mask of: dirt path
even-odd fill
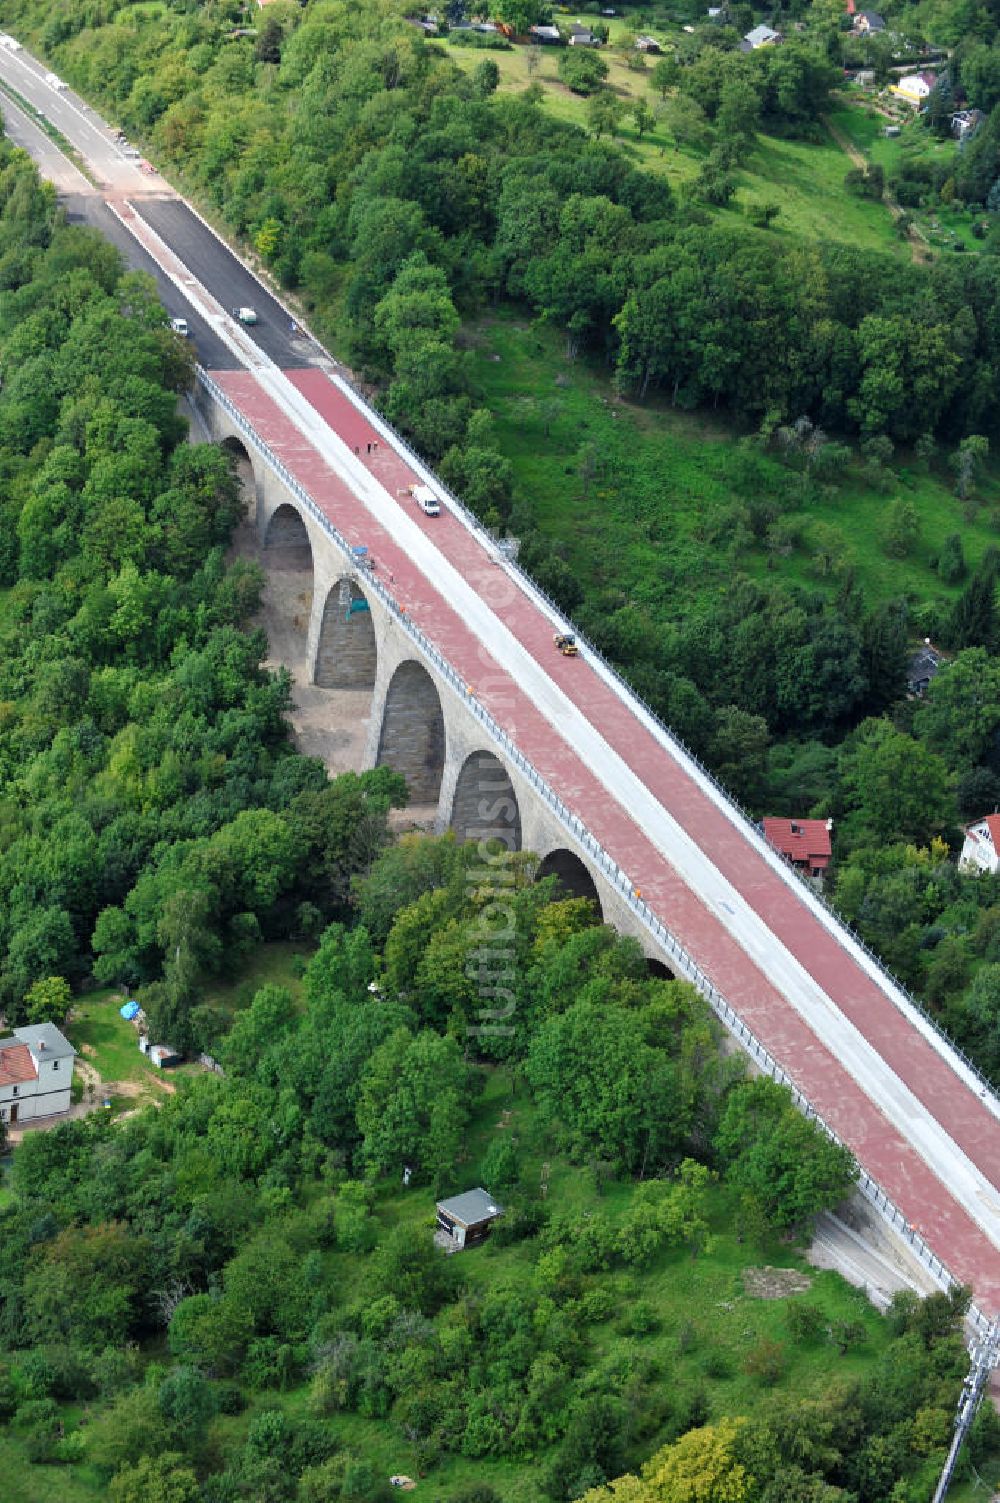
[[[821,121],[835,142],[849,158],[854,166],[863,171],[867,171],[870,164],[867,158],[827,116],[821,116]],[[932,258],[926,238],[916,225],[912,223],[907,227],[907,236],[914,261],[924,263]],[[904,213],[903,209],[887,190],[882,201],[894,221],[898,221]]]

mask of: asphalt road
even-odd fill
[[[24,52],[10,52],[0,46],[0,79],[55,125],[80,154],[95,182],[88,180],[31,117],[8,96],[0,92],[0,106],[9,136],[33,156],[44,176],[58,188],[71,221],[92,224],[119,248],[129,266],[153,274],[169,316],[187,318],[200,364],[209,369],[237,369],[242,362],[150,256],[106,206],[105,201],[130,203],[173,250],[207,291],[228,311],[238,306],[253,306],[261,321],[246,333],[272,361],[289,369],[313,364],[321,353],[308,337],[291,335],[289,318],[282,306],[158,174],[147,171],[125,156],[115,130],[70,89],[57,89],[46,81],[47,69]]]
[[[210,369],[239,369],[243,363],[218,336],[214,329],[188,301],[149,254],[135,239],[97,195],[66,195],[63,200],[68,220],[72,223],[83,223],[95,228],[118,248],[129,267],[152,275],[156,281],[161,299],[171,317],[183,317],[187,319],[199,362]]]
[[[116,138],[116,132],[100,118],[94,110],[69,89],[58,89],[47,81],[47,68],[23,51],[12,52],[0,46],[0,78],[49,120],[77,147],[88,163],[99,183],[109,192],[121,194],[150,192],[157,189],[169,191],[165,183],[157,174],[144,172],[136,162],[128,159]]]
[[[149,198],[131,201],[135,210],[165,242],[201,285],[230,313],[237,306],[252,306],[258,315],[259,323],[245,332],[277,366],[288,369],[307,366],[315,360],[317,349],[306,338],[291,335],[288,315],[277,300],[188,206],[179,198]],[[228,364],[217,367],[212,360],[202,359],[207,368],[229,368]]]

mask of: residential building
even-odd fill
[[[763,46],[779,44],[783,38],[781,33],[761,23],[746,34],[743,40],[748,43],[750,50],[755,50]]]
[[[653,37],[646,34],[636,36],[635,46],[638,51],[651,54],[658,54],[661,50],[660,43]]]
[[[940,652],[932,646],[930,638],[926,638],[923,644],[910,658],[907,669],[907,690],[911,696],[922,697],[939,670],[942,660]]]
[[[481,1241],[487,1236],[492,1222],[503,1213],[503,1209],[482,1187],[478,1188],[436,1203],[438,1231],[450,1242],[450,1251],[459,1250]]]
[[[568,44],[572,46],[595,47],[600,46],[600,41],[588,28],[575,23],[570,29]]]
[[[562,40],[561,34],[555,25],[533,25],[530,29],[530,34],[534,41],[547,45],[560,45]]]
[[[995,874],[1000,866],[1000,814],[994,813],[966,826],[963,846],[959,860],[959,867]]]
[[[768,842],[796,867],[815,881],[820,882],[831,860],[832,850],[831,835],[833,820],[810,819],[794,820],[770,817],[762,821],[763,833]]]
[[[0,1120],[12,1126],[34,1119],[65,1113],[70,1108],[73,1067],[76,1051],[56,1026],[45,1022],[14,1029],[11,1036],[0,1038]]]
[[[937,83],[937,75],[931,72],[903,75],[897,84],[893,86],[891,92],[904,101],[918,107],[922,106]]]
[[[975,108],[959,110],[952,116],[951,125],[952,133],[961,141],[965,141],[973,135],[986,118],[984,112]]]
[[[876,34],[885,31],[886,25],[884,18],[876,12],[861,11],[855,14],[852,31],[857,35],[862,36]]]

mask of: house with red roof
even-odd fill
[[[76,1051],[54,1024],[42,1023],[14,1029],[12,1035],[0,1039],[0,1120],[11,1126],[37,1118],[62,1114],[70,1109],[73,1067]]]
[[[798,869],[820,884],[831,859],[832,851],[831,835],[833,820],[806,819],[796,820],[766,817],[762,825],[764,835],[768,842]]]
[[[963,846],[959,861],[959,867],[992,873],[996,873],[1000,864],[1000,814],[994,813],[966,826]]]

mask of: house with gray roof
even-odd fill
[[[0,1119],[10,1127],[34,1119],[66,1113],[70,1108],[73,1067],[76,1051],[57,1027],[49,1022],[14,1029],[11,1035],[0,1039]]]
[[[503,1209],[483,1188],[479,1187],[436,1203],[436,1209],[438,1230],[451,1242],[451,1250],[458,1250],[482,1241],[488,1234],[492,1222],[503,1214]]]
[[[768,45],[776,45],[783,40],[782,34],[762,23],[746,34],[743,40],[749,44],[749,49],[753,50]]]

